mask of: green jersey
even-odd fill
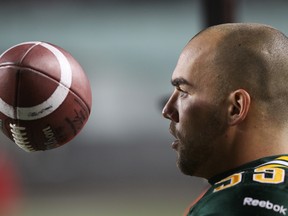
[[[215,177],[209,180],[209,182],[212,186],[205,194],[189,211],[188,216],[279,216],[288,215],[288,155],[283,155],[264,158],[254,161]]]

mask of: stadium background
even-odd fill
[[[205,26],[202,0],[155,1],[103,0],[79,0],[21,1],[0,1],[0,52],[19,42],[40,40],[56,44],[67,50],[81,63],[89,78],[93,92],[93,109],[88,123],[80,135],[68,144],[58,149],[36,153],[26,153],[2,135],[0,146],[1,153],[0,170],[0,180],[11,174],[11,179],[0,181],[0,187],[6,188],[6,192],[0,195],[0,201],[7,199],[14,211],[12,216],[79,216],[123,216],[138,215],[169,216],[182,215],[185,209],[208,184],[203,180],[182,175],[175,165],[176,155],[169,145],[173,140],[168,131],[169,123],[161,117],[161,106],[163,101],[172,90],[170,83],[171,74],[174,68],[181,50],[190,38]],[[269,24],[288,34],[288,2],[284,0],[237,0],[235,4],[235,22],[257,22]]]

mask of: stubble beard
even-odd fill
[[[219,119],[219,116],[215,115],[211,115],[210,121],[204,126],[205,130],[201,131],[205,131],[196,135],[192,138],[188,139],[187,137],[179,137],[178,156],[177,161],[177,165],[181,172],[186,175],[192,176],[203,177],[205,178],[207,172],[210,172],[209,169],[213,155],[215,156],[216,148],[222,147],[217,145],[220,144],[214,141],[222,137],[227,129],[227,125],[223,124],[223,120]],[[216,161],[212,161],[212,165],[218,162]]]
[[[201,143],[196,143],[191,142],[187,143],[180,143],[179,146],[178,152],[177,165],[181,172],[186,175],[202,177],[202,173],[203,167],[208,158],[207,157],[212,154],[212,148],[207,148],[207,144]],[[189,148],[185,148],[187,147],[185,145],[189,146]]]

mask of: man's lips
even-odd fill
[[[172,145],[171,145],[174,150],[178,150],[179,142],[180,142],[177,138],[173,143],[172,141]]]
[[[179,142],[180,142],[177,136],[176,137],[175,127],[171,122],[169,129],[170,134],[177,139],[172,143],[172,148],[175,150],[179,149],[178,148]]]

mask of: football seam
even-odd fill
[[[37,46],[41,44],[43,42],[38,42],[40,43],[36,43],[29,48],[24,54],[21,59],[19,63],[20,65],[24,60],[26,56],[27,56],[29,52]]]
[[[53,80],[56,81],[54,78],[49,76],[42,71],[35,68],[31,66],[32,67],[26,67],[21,65],[24,60],[29,53],[36,47],[39,46],[43,46],[40,44],[49,44],[49,43],[41,41],[36,41],[30,48],[25,52],[21,59],[19,63],[9,62],[8,62],[4,64],[0,64],[0,68],[3,66],[10,66],[15,65],[16,67],[20,67],[24,69],[31,69],[34,71],[36,71]],[[86,101],[85,101],[75,92],[69,87],[62,83],[60,84],[74,93],[73,94],[77,95],[77,97],[81,99],[86,106],[89,111],[89,115],[91,113],[91,109]],[[64,56],[64,54],[59,48],[52,45],[54,47],[61,52]],[[73,73],[72,75],[72,83],[73,81]],[[17,72],[17,79],[18,77],[19,76]],[[60,80],[57,82],[60,83]],[[18,105],[18,101],[17,99],[17,103]],[[18,88],[18,83],[17,86]],[[70,62],[69,63],[70,65]],[[18,93],[17,94],[18,96]]]
[[[24,70],[26,69],[32,72],[37,73],[51,80],[56,83],[57,83],[62,86],[69,90],[81,100],[86,107],[90,114],[91,110],[88,104],[85,100],[71,88],[69,88],[64,84],[59,81],[61,80],[58,80],[46,74],[42,71],[34,68],[35,67],[25,67],[20,65],[14,64],[5,64],[5,66],[0,65],[0,68],[7,67],[16,67],[17,69],[17,83],[16,90],[17,94],[16,98],[17,108],[18,106],[18,88],[20,80],[18,80],[19,74],[19,72],[18,71],[22,69]],[[72,83],[73,85],[73,81],[72,79]]]
[[[35,42],[35,44],[29,48],[23,56],[20,62],[20,65],[25,58],[28,54],[28,53],[32,52],[33,49],[38,46],[44,46],[40,44],[49,44],[49,43],[41,41],[37,41],[39,42]],[[88,103],[87,103],[76,93],[69,87],[61,83],[62,85],[63,86],[64,86],[70,90],[76,95],[77,95],[77,97],[81,99],[81,102],[82,100],[88,109],[90,114],[91,111],[89,106]],[[50,46],[53,46],[55,48],[67,58],[63,52],[56,46],[52,45]],[[43,71],[41,71],[32,67],[31,68],[33,69],[40,72],[41,73],[43,73]],[[73,81],[73,72],[72,74],[72,83]],[[67,61],[68,61],[70,66],[71,66],[70,61],[69,63],[68,58]],[[47,74],[43,74],[45,75],[48,77],[51,77],[47,75],[46,75]],[[52,50],[47,49],[50,51]],[[52,76],[51,78],[53,79]],[[71,85],[72,87],[72,84]]]

